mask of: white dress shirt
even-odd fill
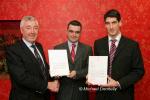
[[[34,49],[31,47],[33,44],[25,40],[24,38],[22,38],[23,42],[26,44],[27,47],[30,49],[31,52],[34,54],[34,56],[36,55],[34,54]],[[42,56],[39,50],[38,50],[38,48],[36,47],[36,45],[35,46],[39,54],[41,59],[42,59],[42,61],[45,67],[45,64]],[[35,43],[34,43],[35,44]]]
[[[68,40],[68,44],[70,52],[71,53],[72,48],[72,44],[73,44],[77,45],[75,47],[75,55],[76,53],[78,45],[78,42],[73,43]]]
[[[117,40],[115,43],[116,49],[118,47],[120,39],[121,39],[121,33],[119,33],[116,37],[115,39]],[[110,40],[114,40],[109,36],[108,37],[109,48],[109,52],[110,52],[111,44],[112,41]]]

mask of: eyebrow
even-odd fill
[[[116,23],[118,21],[107,22],[108,21],[105,22],[106,24],[111,23]]]
[[[69,29],[68,31],[71,32],[80,33],[82,31],[74,31]]]

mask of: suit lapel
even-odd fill
[[[102,44],[105,44],[102,46],[101,53],[104,53],[101,55],[103,55],[107,56],[105,55],[109,56],[109,50],[108,37],[104,38],[104,40]]]
[[[46,63],[45,59],[46,61],[46,59],[43,52],[41,47],[37,44],[36,45],[36,46],[38,49],[43,59],[44,63],[45,65]]]
[[[74,64],[78,59],[79,57],[80,59],[80,55],[82,54],[82,47],[80,42],[79,41],[78,45],[75,57],[75,59]],[[73,63],[71,56],[70,50],[69,49],[68,42],[66,42],[64,46],[65,49],[67,49],[68,58],[69,62]]]
[[[73,62],[75,62],[79,59],[82,54],[82,47],[80,42],[79,41],[78,45],[75,57],[75,61]]]
[[[122,35],[118,45],[118,46],[115,54],[114,61],[115,59],[119,54],[125,46],[125,39]]]
[[[36,43],[36,47],[37,47],[43,59],[44,63],[45,67],[44,65],[46,73],[48,75],[49,73],[49,69],[47,65],[46,59],[44,55],[44,53],[41,46]],[[43,73],[41,69],[41,65],[40,68],[41,71],[40,72],[43,78],[44,78]],[[48,80],[48,76],[46,77]],[[39,66],[39,63],[38,64]]]
[[[41,71],[41,69],[37,60],[34,55],[26,45],[23,41],[20,42],[22,49],[23,51],[24,49],[24,53],[28,56],[27,59],[31,58],[31,62],[35,62],[36,63],[38,67],[37,68],[42,76],[43,78],[43,75]]]
[[[65,42],[64,47],[65,50],[66,48],[68,57],[69,62],[72,62],[71,56],[68,44],[68,42]]]
[[[80,57],[81,55],[82,57],[82,47],[80,42],[79,41],[78,45],[75,57],[75,59],[74,64]],[[64,45],[64,47],[67,51],[68,57],[69,62],[72,62],[73,63],[70,52],[68,44],[68,43],[67,41]]]
[[[21,46],[24,51],[24,53],[28,56],[30,56],[28,57],[32,59],[32,61],[34,61],[35,63],[36,59],[34,55],[26,45],[22,40],[21,42]]]

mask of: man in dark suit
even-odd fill
[[[57,81],[52,82],[48,82],[49,78],[48,66],[46,62],[43,50],[41,44],[35,42],[38,34],[39,26],[38,22],[36,18],[32,16],[27,16],[23,17],[20,24],[20,28],[22,35],[22,39],[18,41],[12,45],[7,47],[6,54],[7,63],[8,67],[8,72],[9,70],[12,85],[11,86],[10,96],[9,99],[12,100],[48,100],[50,99],[48,95],[49,95],[49,90],[56,91],[58,90],[58,86],[59,86]]]
[[[56,98],[58,99],[56,100],[88,100],[88,92],[83,88],[86,88],[85,81],[87,73],[88,67],[88,59],[92,54],[92,49],[91,47],[80,42],[79,43],[79,39],[81,34],[82,27],[81,23],[75,20],[74,20],[70,22],[69,23],[67,29],[67,35],[68,41],[64,43],[58,45],[53,48],[58,49],[66,49],[67,51],[69,64],[70,74],[67,76],[60,77],[59,82],[60,80],[60,87]]]
[[[134,100],[134,85],[137,81],[141,79],[144,74],[144,68],[143,61],[140,49],[138,43],[132,40],[127,38],[121,34],[120,28],[122,24],[121,21],[121,17],[118,11],[113,9],[109,11],[104,15],[105,26],[109,35],[105,37],[97,40],[96,40],[94,44],[94,50],[95,56],[109,56],[108,77],[108,83],[105,85],[100,85],[99,89],[97,90],[96,99],[97,100]]]

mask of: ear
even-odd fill
[[[24,28],[20,27],[21,35],[23,33],[23,29]]]
[[[119,26],[122,26],[122,21],[120,19]]]
[[[70,31],[66,30],[67,35],[70,33],[68,32]]]

